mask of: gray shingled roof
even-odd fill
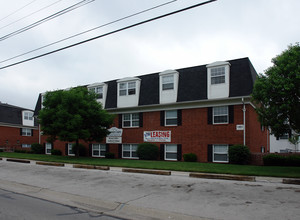
[[[177,102],[198,101],[207,99],[207,70],[206,65],[177,69],[179,73],[179,81]],[[253,87],[257,74],[248,57],[226,61],[231,64],[230,69],[230,88],[229,97],[249,96],[252,92]],[[139,106],[142,106],[159,104],[159,73],[154,73],[138,76],[137,77],[141,79],[140,95],[139,100]],[[117,108],[117,80],[114,80],[105,82],[108,86],[105,108],[108,109],[112,109]],[[37,115],[41,105],[41,96],[40,94],[35,111],[35,115]]]
[[[3,103],[0,103],[0,123],[10,124],[17,125],[22,125],[22,111],[25,110],[30,110],[28,109],[27,109],[11,105]],[[31,109],[30,111],[32,111]]]

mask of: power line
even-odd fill
[[[62,42],[87,33],[103,27],[113,24],[118,22],[135,16],[146,12],[166,5],[174,2],[178,0],[173,0],[168,2],[149,8],[144,10],[130,15],[124,17],[113,21],[96,27],[79,33],[68,37],[52,43],[46,45],[35,49],[24,53],[7,59],[5,60],[0,61],[0,63],[3,63],[28,54],[45,48]]]
[[[90,3],[96,0],[82,0],[82,1],[64,9],[51,15],[40,20],[29,25],[11,33],[4,36],[0,37],[0,41],[2,41],[9,38],[13,36],[21,33],[37,26],[47,21],[51,20],[55,18],[71,11],[78,8]]]
[[[193,5],[179,10],[175,11],[162,15],[146,20],[127,26],[101,35],[95,36],[97,37],[90,38],[86,40],[73,44],[67,46],[36,56],[30,58],[11,64],[7,65],[3,67],[0,67],[0,70],[3,69],[17,65],[23,63],[39,58],[58,52],[64,50],[83,44],[100,38],[114,34],[125,30],[130,29],[134,27],[160,19],[188,10],[210,3],[217,1],[218,0],[210,0],[205,2],[204,2]]]
[[[18,12],[26,7],[36,1],[38,0],[34,0],[30,2],[24,6],[23,6],[15,11],[6,16],[1,19],[0,20],[1,21],[5,19]]]
[[[0,30],[9,26],[18,22],[39,12],[56,4],[61,1],[62,1],[64,0],[59,0],[55,2],[42,8],[27,15],[23,17],[8,24],[4,26],[0,27]]]

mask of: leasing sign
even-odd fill
[[[171,142],[171,131],[144,131],[144,142]]]

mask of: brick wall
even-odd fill
[[[22,136],[20,132],[20,128],[18,127],[12,127],[4,126],[0,126],[0,147],[6,148],[21,149],[22,149],[22,144],[29,144],[38,143],[38,131],[37,129],[33,129],[33,136]]]
[[[216,125],[208,124],[208,108],[182,109],[182,125],[178,126],[161,126],[160,111],[148,112],[143,112],[143,127],[133,128],[123,128],[122,143],[133,144],[143,143],[143,139],[144,131],[171,131],[171,144],[181,144],[182,148],[182,154],[189,153],[196,153],[199,162],[208,162],[208,145],[215,144],[226,144],[230,145],[239,144],[243,144],[243,131],[236,129],[236,125],[240,125],[243,124],[243,116],[242,105],[235,105],[233,109],[234,113],[234,122],[230,124],[224,124]],[[247,105],[246,120],[246,144],[250,149],[251,152],[259,153],[262,145],[266,146],[267,138],[267,132],[262,132],[255,111],[251,105]],[[64,155],[66,142],[55,141],[54,144],[54,149],[60,149]],[[109,144],[109,150],[118,157],[119,151],[119,144]],[[118,127],[119,123],[119,117],[116,117],[114,121],[114,126]],[[46,143],[46,137],[43,136],[42,143]],[[159,148],[161,144],[169,144],[167,143],[155,143]],[[88,148],[89,143],[82,143]]]

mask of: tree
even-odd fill
[[[269,126],[271,128],[271,132],[277,137],[281,136],[286,133],[293,131],[292,135],[299,136],[300,130],[300,47],[298,42],[294,45],[290,45],[287,50],[284,51],[279,55],[272,59],[273,66],[267,69],[264,74],[260,74],[255,83],[252,96],[256,102],[258,107],[257,110],[260,122],[265,126]]]
[[[71,142],[75,141],[77,146],[79,144],[79,140],[90,141],[100,141],[109,133],[107,129],[112,123],[114,116],[103,110],[101,104],[96,101],[95,94],[82,87],[78,87],[67,90],[60,90],[46,93],[44,97],[43,106],[39,113],[39,122],[44,135],[48,135],[51,142],[57,139]],[[74,152],[78,155],[79,155],[79,152]]]

